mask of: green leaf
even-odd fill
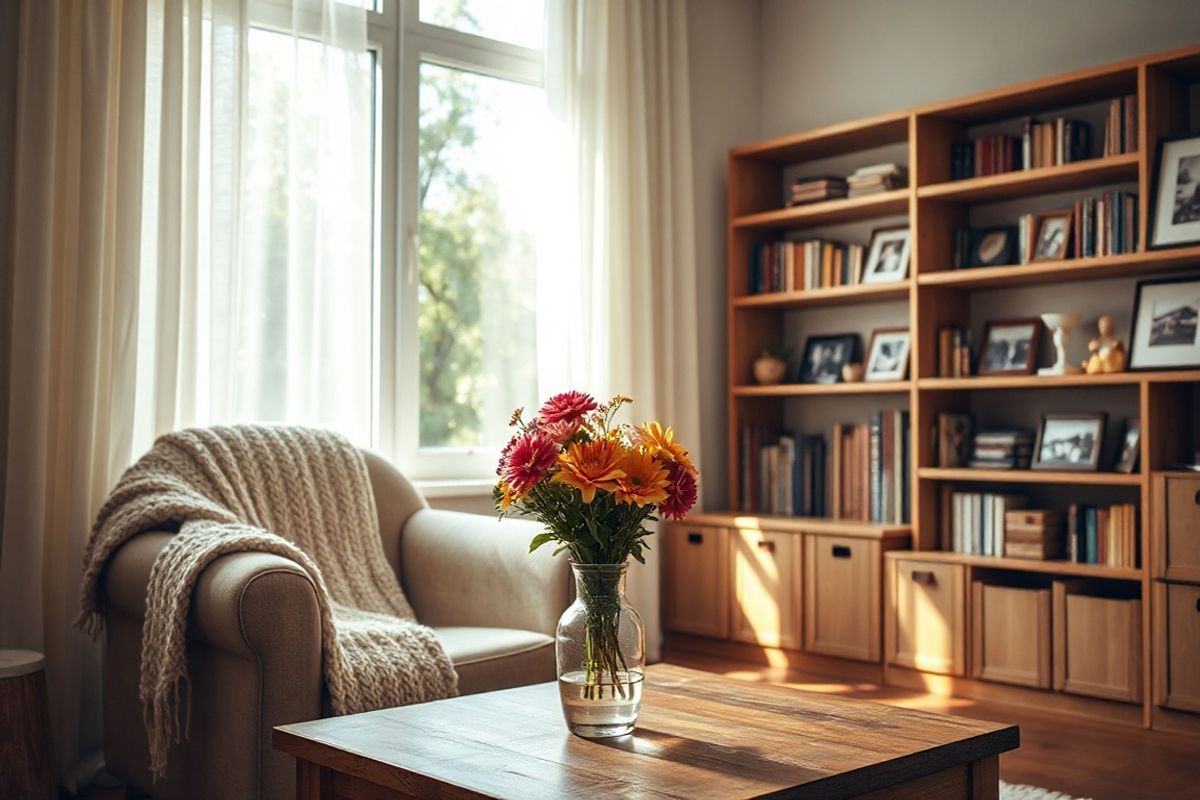
[[[533,538],[530,545],[529,552],[532,553],[540,547],[555,538],[552,533],[541,533]]]

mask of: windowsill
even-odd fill
[[[416,480],[412,483],[425,498],[472,497],[491,496],[495,481],[491,479],[449,479],[447,480]]]

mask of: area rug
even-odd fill
[[[999,793],[1000,800],[1086,800],[1060,792],[1022,784],[1011,784],[1000,780]]]

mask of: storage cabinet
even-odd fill
[[[665,541],[664,611],[667,629],[716,638],[726,638],[729,633],[729,549],[728,530],[722,527],[673,523],[667,526]]]
[[[731,611],[731,639],[767,646],[798,649],[801,645],[801,537],[791,533],[748,529],[738,529],[732,532],[731,556],[732,560],[733,600]]]
[[[891,560],[888,579],[887,660],[893,665],[931,672],[961,676],[966,672],[966,567],[962,565],[896,558]]]
[[[1051,596],[1050,590],[996,585],[975,581],[972,588],[972,675],[987,680],[1046,689],[1051,687]]]
[[[1140,599],[1096,596],[1077,590],[1078,582],[1055,581],[1053,588],[1053,657],[1054,689],[1066,692],[1128,702],[1142,702],[1142,607]]]
[[[1200,713],[1200,586],[1159,582],[1156,586],[1155,657],[1157,668],[1155,682],[1155,693],[1158,704],[1171,709]]]
[[[809,535],[805,537],[805,650],[814,653],[867,661],[878,661],[880,657],[880,578],[879,542],[846,537]]]
[[[1153,535],[1153,561],[1156,576],[1171,581],[1200,582],[1200,478],[1165,476],[1155,476],[1154,491],[1156,508],[1163,509],[1165,513],[1155,515]]]

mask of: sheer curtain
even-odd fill
[[[568,385],[602,395],[620,392],[633,396],[635,417],[664,421],[695,452],[699,442],[698,365],[689,96],[685,0],[548,0],[547,85],[563,127],[565,192],[557,206],[565,211],[547,242],[550,256],[540,262],[551,266],[539,274],[539,378],[543,395]],[[630,599],[647,620],[647,655],[656,659],[661,645],[657,556],[630,573]]]
[[[370,434],[372,334],[372,61],[366,50],[365,10],[336,0],[267,0],[252,6],[249,0],[22,0],[15,13],[17,78],[12,91],[0,91],[0,112],[16,120],[12,135],[13,174],[4,258],[12,261],[10,326],[2,341],[9,397],[0,560],[0,647],[32,648],[46,653],[59,780],[70,789],[87,776],[83,758],[100,747],[100,650],[74,628],[83,547],[97,508],[120,473],[160,432],[188,424],[284,419],[333,427],[364,443]]]

